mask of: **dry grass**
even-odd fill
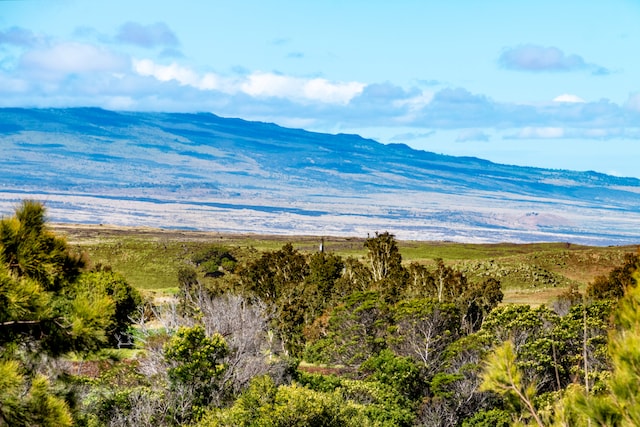
[[[572,282],[583,288],[597,276],[605,274],[622,262],[625,253],[638,251],[637,247],[592,247],[559,243],[515,244],[510,243],[492,244],[473,244],[446,242],[399,241],[398,246],[405,262],[434,263],[434,259],[441,258],[448,264],[465,271],[470,280],[481,280],[484,274],[499,275],[505,294],[505,303],[546,304],[552,302]],[[188,264],[190,256],[205,245],[214,243],[232,248],[240,253],[248,253],[251,247],[258,251],[275,250],[289,243],[304,254],[319,250],[320,236],[290,236],[225,233],[110,226],[57,224],[52,227],[57,233],[65,235],[70,245],[86,253],[94,264],[108,265],[121,274],[134,286],[156,296],[177,291],[177,271]],[[364,238],[335,237],[325,236],[325,250],[343,256],[365,257]],[[478,271],[479,264],[487,270]]]

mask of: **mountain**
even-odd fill
[[[516,242],[559,241],[604,245],[640,243],[640,180],[596,173],[509,166],[469,157],[455,157],[414,150],[403,144],[383,144],[354,135],[329,135],[206,114],[115,112],[92,108],[54,109],[0,109],[0,214],[9,215],[18,200],[29,198],[44,200],[53,222],[107,223],[254,233],[364,236],[375,231],[390,231],[402,239],[483,242],[510,241]]]

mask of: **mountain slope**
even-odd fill
[[[108,223],[274,233],[364,235],[369,232],[388,230],[402,238],[477,241],[527,241],[554,240],[602,244],[634,243],[640,241],[640,180],[600,174],[507,166],[473,158],[461,158],[414,150],[402,144],[385,145],[353,135],[328,135],[205,114],[186,114],[115,112],[89,108],[69,109],[0,109],[0,170],[0,212],[8,214],[14,201],[28,196],[46,200],[53,221]]]

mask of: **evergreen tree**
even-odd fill
[[[63,384],[54,384],[55,379],[43,375],[42,363],[51,357],[57,357],[70,352],[88,352],[107,346],[112,334],[125,328],[124,321],[137,302],[132,291],[121,281],[95,275],[84,276],[83,268],[85,263],[82,257],[71,253],[64,239],[57,236],[46,227],[44,205],[31,201],[25,201],[17,208],[14,216],[0,220],[0,425],[23,426],[64,426],[72,424],[69,395]]]
[[[514,344],[510,341],[505,341],[502,345],[498,346],[488,357],[483,373],[483,382],[481,388],[482,391],[492,391],[504,397],[505,401],[509,406],[514,417],[514,421],[521,421],[530,417],[540,427],[545,427],[537,410],[534,405],[534,400],[537,391],[535,381],[531,378],[527,378],[518,367],[516,363],[516,354],[514,350]]]
[[[609,339],[609,352],[613,368],[604,394],[584,395],[576,401],[588,415],[594,425],[603,426],[628,427],[640,425],[640,287],[628,287],[624,298],[620,301],[614,316],[615,330],[611,332]],[[640,280],[640,274],[636,263],[636,270],[632,275],[635,281]]]
[[[72,254],[67,247],[65,240],[56,236],[45,226],[45,208],[36,202],[26,201],[17,209],[14,217],[0,220],[0,348],[4,353],[10,348],[17,346],[33,355],[42,352],[55,356],[71,351],[93,350],[107,343],[109,321],[115,317],[115,303],[109,295],[77,280],[81,274],[84,263],[81,257]]]
[[[309,258],[309,273],[305,280],[304,286],[305,297],[308,301],[309,307],[307,315],[307,319],[309,323],[322,313],[329,303],[334,297],[334,290],[337,280],[341,277],[344,264],[342,260],[339,256],[322,252],[312,254]]]

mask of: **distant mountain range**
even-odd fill
[[[30,198],[46,201],[52,222],[99,223],[257,233],[366,236],[377,231],[389,231],[402,239],[483,242],[510,241],[514,242],[559,241],[604,245],[640,243],[640,180],[594,173],[509,166],[469,157],[453,157],[415,150],[403,144],[383,144],[354,135],[329,135],[206,114],[116,112],[90,108],[56,109],[28,109],[0,108],[0,214],[9,215],[18,200]]]

